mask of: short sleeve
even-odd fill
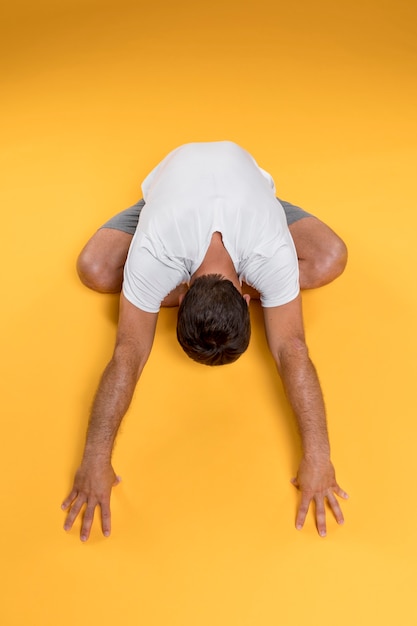
[[[136,242],[136,245],[131,246],[125,266],[124,271],[123,294],[133,305],[146,312],[157,313],[160,309],[161,303],[166,296],[181,283],[187,280],[186,272],[179,263],[173,263],[168,259],[162,260],[155,257],[150,250]]]
[[[284,241],[280,244],[272,255],[268,257],[259,254],[252,257],[244,266],[241,278],[260,293],[260,299],[263,307],[273,307],[285,304],[295,299],[300,291],[299,282],[299,272],[298,261],[294,245],[291,236],[288,234]]]

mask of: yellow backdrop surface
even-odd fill
[[[3,9],[0,40],[2,65],[1,126],[2,303],[1,316],[2,479],[0,621],[6,626],[106,625],[229,626],[416,624],[416,409],[416,307],[417,7],[412,0],[299,1],[239,0],[186,1],[16,0]],[[351,258],[345,274],[331,286],[303,294],[307,340],[325,392],[334,462],[340,484],[352,496],[344,505],[346,524],[341,528],[329,517],[327,538],[318,537],[311,515],[301,533],[293,528],[299,493],[290,484],[301,455],[295,425],[265,343],[259,306],[252,303],[253,335],[249,351],[233,366],[212,369],[198,366],[183,356],[174,338],[175,310],[161,312],[155,345],[117,443],[113,465],[124,480],[112,494],[113,535],[104,540],[97,522],[88,544],[79,542],[79,524],[66,535],[60,503],[68,492],[80,458],[91,400],[100,374],[112,352],[117,316],[117,298],[91,293],[79,283],[73,266],[79,249],[103,221],[140,198],[140,182],[166,153],[184,142],[230,139],[245,147],[275,179],[279,196],[302,206],[330,224],[347,242]]]

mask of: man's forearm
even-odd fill
[[[104,371],[94,400],[89,423],[83,458],[83,462],[91,463],[96,460],[106,463],[110,462],[114,443],[122,420],[130,405],[140,371],[138,363],[125,352],[119,351],[112,359]]]
[[[307,347],[301,343],[291,349],[285,350],[280,356],[278,367],[288,398],[296,417],[302,443],[304,456],[313,458],[318,457],[330,457],[330,448],[327,427],[325,407],[321,388],[315,368],[309,357]]]

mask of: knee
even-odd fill
[[[96,255],[94,255],[87,245],[80,254],[77,260],[76,267],[79,278],[84,285],[91,289],[101,293],[116,293],[121,290],[122,277],[121,271],[117,277],[117,273],[109,265],[106,259]]]
[[[342,274],[347,264],[348,256],[348,252],[347,247],[343,240],[340,237],[336,236],[331,247],[330,256],[330,260],[329,262],[336,277]]]
[[[317,265],[316,269],[319,281],[323,285],[332,281],[342,274],[346,266],[348,258],[348,252],[347,247],[343,240],[336,235],[335,234],[331,241],[328,241],[325,249],[317,260]]]

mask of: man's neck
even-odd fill
[[[220,232],[215,232],[212,236],[211,241],[201,265],[191,277],[190,284],[198,277],[209,274],[218,274],[232,282],[237,289],[241,292],[241,287],[233,262],[222,241],[222,236]]]

